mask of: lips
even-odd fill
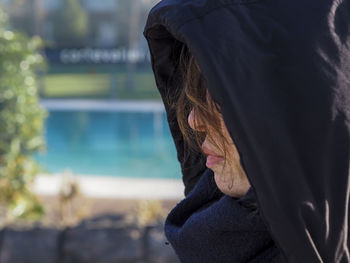
[[[217,155],[216,153],[204,145],[202,145],[202,149],[204,153],[205,154],[207,155],[206,164],[207,167],[210,168],[211,168],[217,165],[221,162],[225,160],[226,159],[222,156]]]
[[[225,158],[221,156],[208,155],[207,158],[206,162],[206,166],[209,168],[213,167],[217,165],[223,161],[225,160]]]

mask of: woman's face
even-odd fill
[[[240,158],[235,145],[227,129],[222,116],[218,111],[217,113],[217,117],[220,123],[221,131],[223,138],[221,138],[215,130],[210,127],[206,127],[206,131],[211,135],[206,134],[204,141],[201,146],[204,153],[207,157],[206,162],[206,166],[214,171],[214,178],[218,187],[224,194],[235,197],[239,197],[245,195],[250,186],[248,179],[240,163]],[[195,110],[192,110],[188,117],[188,123],[192,129],[200,132],[204,131],[203,126],[196,117]]]

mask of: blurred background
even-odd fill
[[[165,111],[156,87],[152,71],[147,43],[143,36],[143,30],[149,10],[159,1],[151,0],[0,0],[0,209],[0,262],[178,262],[163,233],[163,222],[168,212],[184,196],[180,168],[166,118]]]

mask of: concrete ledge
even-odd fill
[[[137,112],[165,112],[164,106],[162,102],[155,101],[151,101],[119,100],[107,100],[85,99],[41,99],[40,102],[41,105],[48,110],[59,110],[63,111],[72,110],[78,110],[101,111],[114,111]]]
[[[105,198],[141,199],[160,199],[165,200],[184,199],[184,186],[181,180],[167,179],[154,179],[132,178],[112,177],[91,175],[75,175],[70,177],[78,182],[82,194],[88,197]],[[41,174],[37,176],[34,186],[34,191],[40,195],[57,195],[64,180],[66,178],[64,174],[53,174],[51,175]]]

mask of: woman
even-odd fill
[[[350,1],[326,0],[295,1],[273,0],[163,0],[151,10],[144,33],[149,45],[156,82],[164,102],[170,127],[181,164],[186,198],[168,215],[166,233],[183,262],[268,262],[273,260],[299,263],[322,262],[350,262],[350,255],[348,247],[350,148],[350,69]],[[212,167],[216,176],[206,167],[217,154],[192,150],[186,137],[190,133],[190,141],[206,142],[216,142],[221,146],[220,141],[206,139],[201,132],[202,127],[210,135],[210,128],[221,127],[207,115],[201,115],[200,110],[206,111],[195,100],[203,96],[188,97],[193,102],[180,113],[182,91],[188,78],[184,78],[180,59],[184,46],[198,63],[205,88],[200,90],[208,91],[222,118],[230,138],[223,139],[230,145],[235,145],[243,173],[232,179],[247,177],[251,187],[245,194],[247,184],[232,196],[220,186],[220,179],[226,179],[225,173],[219,174],[231,161],[226,158],[225,165]],[[204,116],[191,126],[196,130],[191,136],[191,130],[184,131],[179,117],[191,113],[190,120],[196,122],[198,116]],[[229,189],[235,189],[235,179],[232,184],[226,185]]]
[[[201,151],[206,157],[206,167],[210,168],[214,173],[214,177],[216,184],[221,191],[223,193],[233,197],[237,197],[244,196],[250,187],[250,184],[243,169],[240,164],[240,158],[235,145],[231,138],[223,120],[219,107],[211,98],[209,93],[205,86],[205,83],[200,71],[198,64],[192,55],[188,53],[186,46],[183,46],[179,60],[181,64],[180,67],[183,70],[184,88],[179,90],[181,93],[175,105],[179,127],[187,143],[196,151]],[[192,135],[195,131],[195,141],[193,144]],[[188,112],[189,108],[192,111]]]
[[[180,67],[183,71],[184,87],[180,92],[177,102],[172,106],[176,109],[177,120],[182,134],[192,150],[192,154],[199,152],[205,156],[207,170],[191,193],[170,212],[165,223],[165,234],[182,262],[273,262],[277,263],[284,262],[279,251],[276,247],[260,217],[255,198],[252,188],[248,194],[250,184],[246,175],[240,164],[240,158],[235,145],[228,132],[220,112],[220,107],[211,98],[207,90],[198,65],[193,57],[186,50],[184,46],[180,55]]]

